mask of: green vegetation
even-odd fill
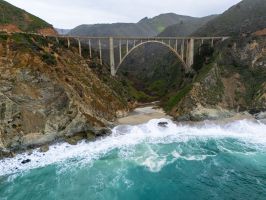
[[[212,20],[203,26],[192,35],[212,36],[210,35],[216,36],[220,35],[229,36],[237,36],[244,32],[249,34],[265,28],[266,26],[266,0],[244,0],[239,3],[223,13],[223,14]]]
[[[138,51],[133,52],[125,61],[119,70],[118,73],[126,79],[130,80],[128,84],[136,90],[129,90],[136,98],[145,102],[152,100],[160,100],[169,93],[173,91],[177,91],[182,83],[183,78],[184,74],[184,70],[181,64],[176,56],[166,48],[161,46],[157,44],[149,44],[138,48]],[[142,91],[140,94],[135,91]]]
[[[71,35],[75,35],[100,36],[111,36],[109,35],[118,36],[155,36],[162,32],[166,28],[169,26],[179,23],[181,21],[188,21],[195,18],[192,17],[179,15],[172,13],[168,13],[166,14],[162,14],[158,16],[151,18],[147,18],[147,17],[141,20],[137,23],[123,23],[105,24],[85,25],[81,25],[73,29],[68,33]]]
[[[199,71],[204,64],[208,64],[210,62],[210,58],[211,58],[214,52],[214,48],[210,46],[212,45],[211,44],[205,43],[199,47],[199,51],[195,51],[197,52],[195,56],[194,57],[194,62],[193,66],[192,66],[195,71]]]
[[[188,85],[182,89],[174,96],[173,96],[165,103],[164,108],[167,112],[171,111],[173,107],[177,105],[184,96],[188,94],[191,90],[192,88],[192,84],[190,84]]]
[[[8,3],[2,0],[0,0],[0,25],[7,25],[11,24],[17,26],[21,31],[28,32],[36,32],[41,29],[44,28],[51,28],[52,26],[41,19],[28,13],[27,12]]]
[[[55,56],[49,53],[46,52],[42,55],[42,59],[46,64],[51,65],[56,65],[57,64]]]

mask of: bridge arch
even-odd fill
[[[188,70],[188,66],[182,57],[177,51],[177,50],[172,47],[171,45],[166,43],[162,41],[150,40],[146,41],[145,41],[138,44],[132,47],[123,57],[117,66],[115,70],[115,74],[116,74],[122,64],[130,54],[138,48],[144,45],[151,43],[155,44],[159,44],[163,46],[163,47],[167,47],[171,52],[175,54],[178,59],[182,64],[182,65],[186,71],[187,68]]]

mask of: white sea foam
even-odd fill
[[[56,163],[63,164],[65,160],[75,158],[81,163],[85,163],[87,164],[99,158],[109,152],[115,149],[120,149],[120,158],[130,159],[134,160],[135,163],[146,167],[152,171],[157,171],[159,170],[168,163],[166,157],[169,155],[160,155],[156,152],[152,150],[144,151],[148,154],[138,155],[136,157],[134,146],[141,144],[147,144],[151,145],[162,144],[167,144],[190,141],[191,139],[195,140],[206,140],[210,138],[213,138],[218,140],[222,138],[234,138],[244,143],[244,144],[266,148],[266,125],[261,123],[244,120],[234,122],[223,125],[208,124],[199,126],[177,125],[170,120],[166,119],[154,119],[145,124],[134,126],[118,126],[113,129],[112,135],[93,142],[89,142],[82,141],[77,145],[73,146],[66,143],[60,143],[51,146],[48,152],[42,154],[36,149],[30,156],[26,153],[18,155],[14,158],[8,158],[0,161],[0,176],[37,168]],[[174,159],[181,158],[187,160],[203,160],[212,155],[182,155],[176,151],[171,155]],[[167,128],[158,126],[158,122],[168,122]],[[26,164],[21,164],[21,162],[26,159],[30,159],[32,161]]]

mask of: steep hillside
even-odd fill
[[[159,34],[159,36],[166,37],[185,36],[187,36],[193,33],[208,22],[212,20],[218,16],[216,15],[212,15],[210,16],[209,16],[201,18],[191,18],[190,20],[182,21],[180,23],[167,27],[164,31]]]
[[[266,54],[265,50],[266,46],[266,38],[265,37],[254,37],[233,39],[229,39],[223,42],[220,47],[217,48],[209,64],[204,64],[191,83],[186,85],[174,95],[170,95],[168,100],[164,102],[164,108],[173,116],[180,120],[191,120],[214,119],[221,117],[226,117],[231,115],[231,111],[249,111],[253,113],[265,110],[266,108]]]
[[[105,132],[100,129],[107,125],[117,117],[125,114],[128,110],[126,93],[120,83],[110,77],[109,73],[104,66],[100,66],[96,60],[87,60],[79,56],[77,45],[74,40],[71,41],[72,47],[68,49],[67,42],[63,39],[59,39],[59,43],[53,38],[49,39],[34,35],[26,35],[19,33],[10,35],[0,34],[0,146],[0,158],[1,156],[1,150],[19,150],[37,145],[45,144],[53,141],[59,138],[67,138],[73,136],[80,135],[88,137],[91,139]],[[99,69],[101,74],[94,70],[95,68]]]
[[[260,30],[266,28],[266,0],[243,0],[243,1],[232,7],[216,18],[209,22],[198,30],[193,35],[211,36],[224,35],[229,36],[234,35],[238,35],[244,33],[253,33]]]
[[[153,18],[145,18],[140,21],[137,23],[123,23],[105,24],[85,25],[81,25],[73,29],[69,32],[69,35],[88,36],[122,36],[120,35],[127,36],[155,36],[157,35],[167,27],[171,25],[179,23],[182,21],[186,21],[191,19],[191,17],[178,15],[171,13],[167,13],[169,14],[164,14],[157,16]]]
[[[32,15],[25,11],[10,4],[3,0],[0,0],[0,16],[1,14],[0,21],[0,31],[17,32],[23,31],[24,32],[33,32],[52,35],[56,34],[56,32],[51,25],[39,18],[33,15]]]

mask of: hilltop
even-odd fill
[[[226,11],[222,14],[214,19],[210,21],[206,24],[193,33],[193,35],[212,36],[223,35],[234,36],[242,34],[250,34],[259,31],[261,35],[263,29],[265,35],[266,21],[266,0],[244,0],[239,3],[233,6]]]
[[[69,35],[88,36],[111,36],[109,35],[117,36],[119,35],[128,36],[132,35],[137,36],[156,36],[166,28],[171,25],[183,22],[189,21],[194,18],[187,16],[179,15],[172,13],[168,13],[166,14],[162,14],[158,16],[151,18],[144,18],[137,23],[123,23],[103,24],[85,25],[81,25],[73,29],[69,32]]]
[[[17,32],[33,32],[37,33],[53,35],[57,32],[54,30],[52,25],[37,17],[27,12],[26,11],[14,6],[3,0],[0,0],[0,11],[1,15],[0,20],[0,31]]]
[[[208,22],[216,18],[219,15],[210,15],[210,16],[199,18],[191,18],[190,20],[182,21],[180,23],[172,25],[168,27],[162,32],[158,35],[160,36],[167,37],[183,36],[187,36],[193,33]]]

